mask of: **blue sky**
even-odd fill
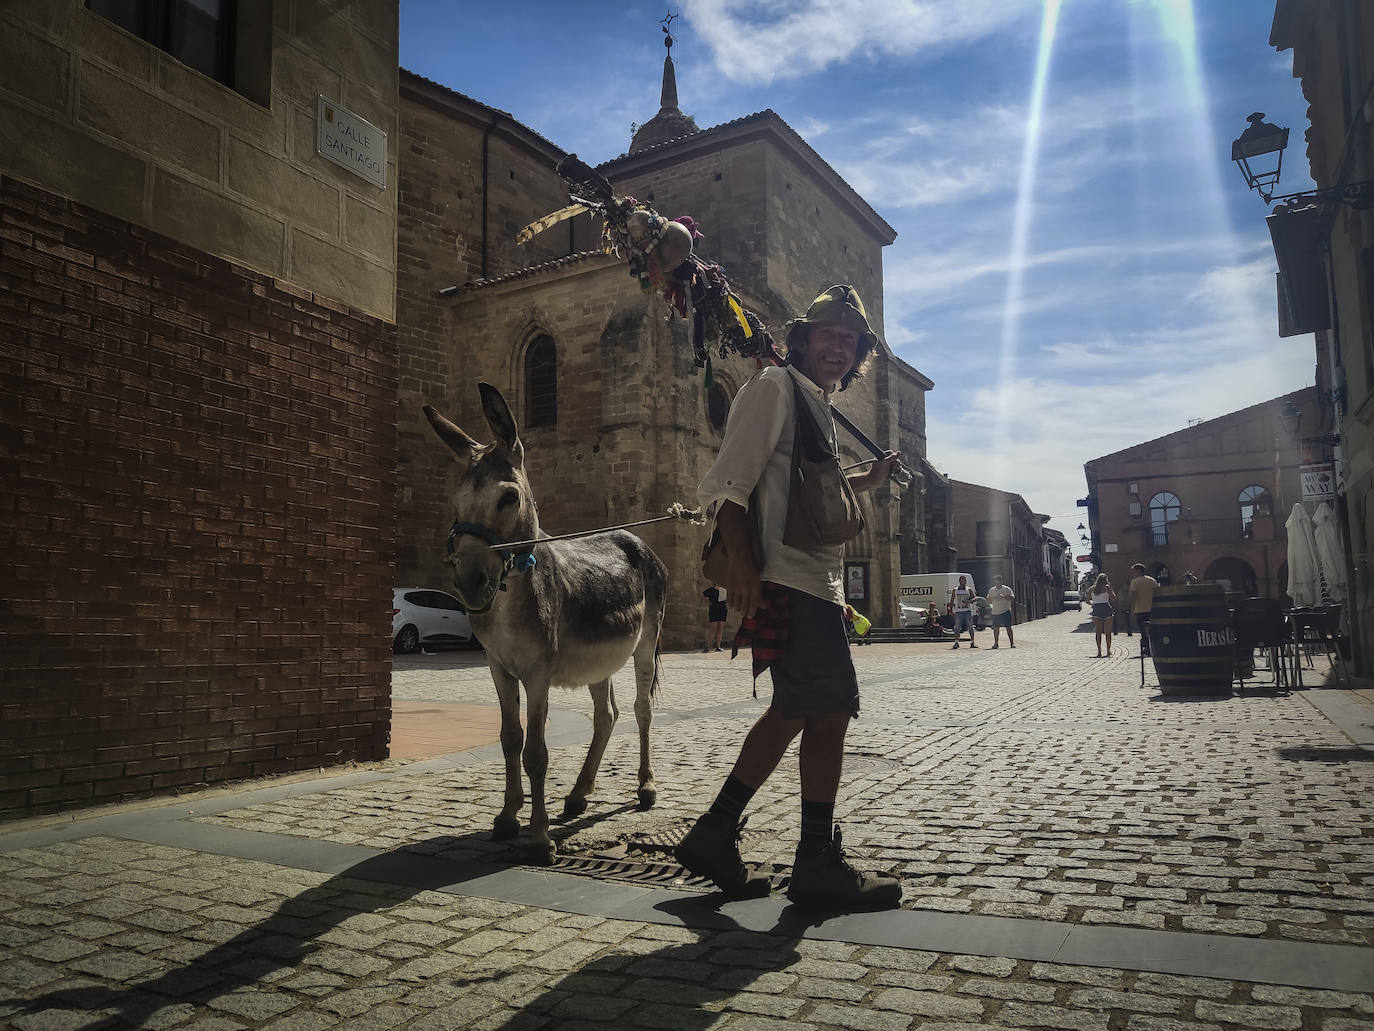
[[[1253,110],[1292,130],[1281,191],[1309,189],[1303,139],[1306,107],[1288,55],[1270,49],[1271,0],[681,0],[673,29],[680,104],[703,128],[772,107],[897,229],[898,240],[884,251],[886,338],[897,353],[936,382],[928,397],[929,460],[951,477],[1019,492],[1077,545],[1085,461],[1312,383],[1313,337],[1277,338],[1273,255],[1263,218],[1267,210],[1230,161],[1230,145]],[[594,165],[624,152],[632,125],[656,114],[662,62],[663,1],[478,4],[401,0],[401,65],[503,110]]]

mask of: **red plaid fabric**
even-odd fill
[[[742,620],[733,643],[731,658],[736,657],[742,647],[751,647],[753,676],[755,680],[765,670],[784,652],[790,638],[790,597],[786,588],[768,581],[762,581],[763,601],[756,615]]]

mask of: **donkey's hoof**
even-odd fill
[[[562,816],[566,818],[579,816],[586,811],[588,805],[587,798],[569,795],[565,800]]]
[[[656,804],[657,794],[656,788],[650,787],[641,787],[638,791],[639,808],[646,809],[653,807]]]
[[[518,819],[512,817],[498,816],[493,822],[492,841],[508,840],[517,837],[521,828]]]
[[[552,865],[556,857],[556,846],[551,842],[530,842],[526,854],[530,865],[547,866]]]

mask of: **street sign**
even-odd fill
[[[387,141],[385,132],[338,104],[319,94],[317,109],[317,154],[351,171],[384,190],[386,184]]]

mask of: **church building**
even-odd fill
[[[481,441],[490,437],[477,401],[479,380],[501,388],[518,420],[543,531],[553,534],[621,524],[663,515],[675,501],[695,508],[696,489],[720,446],[731,398],[758,367],[752,358],[713,356],[712,384],[694,364],[688,328],[657,292],[643,292],[622,258],[599,251],[599,218],[583,214],[516,247],[519,227],[568,203],[566,186],[553,170],[565,152],[511,116],[419,76],[402,70],[398,224],[399,425],[397,583],[441,586],[448,571],[441,561],[455,467],[420,412],[430,402]],[[634,196],[670,219],[690,214],[703,234],[697,254],[722,266],[745,306],[759,314],[781,345],[785,323],[832,283],[853,283],[882,336],[882,249],[896,239],[893,228],[777,114],[769,109],[702,130],[679,109],[671,53],[665,60],[659,112],[635,132],[627,153],[596,166],[618,194]],[[852,602],[878,625],[896,625],[897,576],[932,567],[927,544],[925,394],[934,383],[882,345],[864,376],[832,399],[874,442],[903,452],[907,465],[926,475],[861,496],[867,529],[846,548],[845,586]],[[637,529],[668,566],[673,584],[663,642],[666,648],[691,647],[700,641],[705,613],[699,559],[707,530],[677,521]],[[859,462],[868,455],[840,430],[843,465]]]

